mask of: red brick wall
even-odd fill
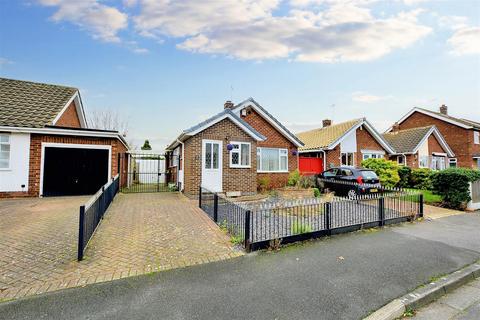
[[[266,120],[262,117],[252,108],[247,108],[247,116],[242,116],[242,118],[260,133],[266,137],[266,140],[256,143],[260,147],[283,148],[288,149],[288,169],[290,173],[298,169],[298,155],[293,156],[292,152],[297,151],[297,147]],[[264,178],[268,178],[270,181],[271,187],[275,188],[284,187],[288,180],[289,173],[258,173],[257,176],[257,180]]]
[[[432,133],[428,139],[428,147],[429,153],[430,155],[435,152],[438,153],[447,153],[447,150],[444,150],[435,136]]]
[[[113,178],[118,172],[118,153],[127,151],[125,147],[118,139],[87,137],[65,136],[53,135],[31,134],[30,149],[29,176],[29,196],[38,196],[40,188],[41,147],[43,142],[58,143],[83,144],[102,145],[112,145],[111,173]]]
[[[223,173],[223,191],[239,191],[246,194],[255,193],[257,188],[256,177],[256,141],[236,125],[230,119],[225,119],[208,128],[184,142],[185,149],[184,162],[184,191],[186,195],[191,196],[198,195],[198,191],[201,183],[202,165],[202,140],[205,139],[222,141]],[[230,141],[247,142],[251,142],[251,168],[230,168],[229,161],[229,153],[226,146]]]
[[[457,165],[460,167],[475,167],[475,164],[473,160],[473,155],[475,152],[480,152],[480,146],[475,146],[473,143],[473,130],[464,129],[455,125],[449,123],[415,111],[413,114],[400,124],[400,130],[431,125],[435,125],[443,136],[455,154],[457,161]]]
[[[81,127],[81,126],[78,114],[76,108],[75,104],[72,100],[72,102],[67,108],[62,115],[55,124],[56,126],[71,127]]]
[[[355,156],[356,166],[360,166],[363,160],[363,156],[361,151],[362,149],[369,150],[380,151],[384,151],[387,158],[387,152],[368,131],[364,128],[360,129],[360,128],[356,130],[357,152]]]
[[[340,152],[340,145],[338,145],[332,150],[326,151],[326,169],[330,168],[333,166],[339,166],[341,165]]]

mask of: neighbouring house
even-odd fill
[[[175,182],[182,191],[188,196],[198,196],[200,185],[210,191],[227,193],[234,195],[255,194],[259,183],[267,184],[273,188],[285,186],[290,172],[298,169],[298,148],[304,144],[254,99],[250,98],[236,105],[229,101],[224,104],[224,110],[216,115],[184,131],[167,148],[167,154],[175,155],[166,159],[175,159],[166,165],[169,169],[169,182]]]
[[[63,86],[0,78],[0,197],[43,196],[51,196],[93,194],[118,173],[118,153],[126,151],[128,146],[123,137],[115,131],[88,129],[87,123],[79,91],[75,88]]]
[[[413,108],[386,132],[391,132],[395,125],[401,130],[429,126],[434,125],[439,131],[452,150],[455,156],[448,159],[448,166],[452,168],[456,166],[470,168],[480,168],[480,124],[479,122],[451,116],[448,113],[448,109],[446,105],[441,105],[439,112],[437,112],[421,108]]]
[[[383,134],[384,139],[392,146],[395,151],[390,157],[391,160],[395,160],[400,165],[405,165],[414,168],[429,168],[435,170],[442,170],[448,167],[448,159],[453,159],[455,155],[436,126],[430,126],[407,129],[402,130],[398,130],[398,125],[395,125],[391,132]]]
[[[304,146],[299,148],[300,157],[299,162],[300,171],[304,174],[315,174],[331,167],[343,165],[348,166],[360,166],[362,161],[369,158],[383,158],[395,152],[392,148],[365,118],[362,118],[332,125],[331,120],[323,120],[323,127],[297,134],[298,138],[304,142]]]

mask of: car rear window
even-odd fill
[[[378,179],[378,178],[375,172],[373,171],[361,171],[361,174],[364,179]]]

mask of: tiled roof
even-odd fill
[[[356,119],[349,121],[345,122],[328,126],[324,128],[316,129],[300,133],[297,134],[298,138],[304,143],[304,146],[298,149],[301,151],[324,149],[337,140],[350,130],[352,128],[357,125],[365,119]]]
[[[0,78],[0,126],[26,127],[41,128],[51,124],[55,118],[72,97],[78,90],[75,88],[63,86],[40,83],[2,78]]]
[[[425,127],[421,127],[409,129],[402,130],[383,134],[384,139],[394,148],[397,153],[412,153],[415,149],[434,126],[427,126]]]
[[[454,117],[449,115],[446,115],[442,113],[422,108],[416,108],[430,113],[431,113],[435,114],[446,119],[453,120],[451,121],[456,121],[462,124],[469,126],[471,126],[477,129],[480,129],[480,123],[474,121],[461,118]]]

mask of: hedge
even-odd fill
[[[432,177],[432,185],[435,192],[443,196],[443,204],[447,207],[459,209],[464,209],[466,205],[471,199],[469,189],[469,183],[480,179],[480,171],[476,170],[461,168],[451,168],[437,172]]]
[[[398,172],[398,165],[396,162],[384,159],[377,159],[371,158],[365,160],[361,162],[362,167],[374,170],[379,177],[381,184],[388,187],[395,187],[400,180]]]
[[[432,180],[432,176],[436,173],[431,170],[432,169],[424,168],[420,168],[418,169],[414,169],[411,171],[410,178],[410,187],[418,189],[427,190],[432,190],[433,188],[431,178]]]

